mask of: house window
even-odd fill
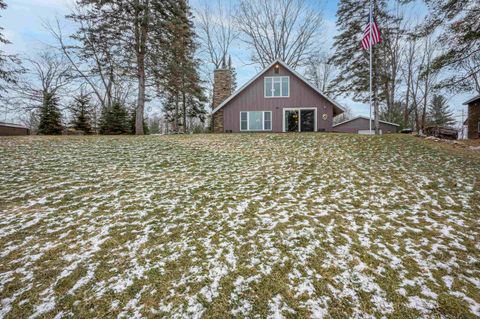
[[[265,77],[264,80],[265,93],[265,97],[289,97],[289,77],[287,76],[276,76],[272,77]]]
[[[268,131],[272,129],[272,111],[241,111],[240,114],[240,131]]]
[[[240,130],[248,130],[248,113],[246,112],[240,112]]]

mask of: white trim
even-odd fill
[[[351,121],[358,119],[362,119],[371,120],[367,117],[363,116],[357,116],[357,117],[341,122],[332,126],[333,127],[335,127]],[[385,121],[379,120],[380,124],[381,123],[392,125],[397,127],[401,126],[398,124]]]
[[[265,76],[264,79],[264,98],[269,98],[267,99],[274,98],[289,98],[290,96],[290,76]],[[267,78],[268,79],[272,79],[272,84],[271,91],[272,95],[274,91],[274,84],[275,86],[274,79],[276,78],[280,78],[280,95],[278,96],[271,95],[273,96],[267,96],[265,87]],[[287,78],[288,80],[288,95],[284,96],[283,93],[283,78]]]
[[[315,107],[300,107],[296,108],[295,107],[291,108],[283,108],[282,111],[282,132],[286,132],[285,123],[285,119],[286,111],[299,111],[299,117],[298,132],[301,132],[301,110],[314,110],[314,132],[317,132],[317,108]]]
[[[328,97],[317,88],[311,83],[302,76],[292,69],[285,63],[278,59],[274,61],[245,84],[224,101],[217,107],[213,110],[211,114],[215,113],[224,106],[241,92],[247,87],[251,84],[273,66],[277,63],[281,64],[285,68],[292,73],[309,86],[315,91],[340,110],[339,114],[345,112],[345,109],[339,104],[333,100]]]
[[[463,105],[468,105],[468,104],[477,100],[480,99],[480,95],[479,95],[477,96],[476,96],[463,103]]]
[[[252,110],[248,111],[241,111],[239,112],[240,116],[239,117],[240,123],[239,131],[242,132],[257,132],[268,131],[272,131],[273,125],[273,115],[271,110]],[[249,124],[250,124],[249,119],[249,113],[251,112],[261,112],[262,116],[262,129],[258,130],[251,130]],[[247,129],[243,131],[241,124],[242,122],[241,113],[247,113]],[[270,113],[270,129],[265,129],[265,113]]]
[[[240,111],[240,127],[239,125],[240,131],[248,131],[249,124],[248,115],[248,111]],[[246,113],[247,115],[247,130],[243,130],[242,127],[242,113]]]

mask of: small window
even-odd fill
[[[273,77],[265,77],[264,80],[265,97],[289,97],[289,77],[287,76],[275,76]]]
[[[271,130],[271,112],[264,112],[264,130]]]
[[[240,114],[240,131],[257,131],[272,130],[272,116],[271,111],[241,111]]]
[[[282,96],[289,96],[289,78],[287,77],[282,77]]]
[[[247,130],[248,128],[248,113],[246,112],[242,112],[240,113],[241,119],[241,128],[239,129],[243,130]]]
[[[272,95],[272,85],[273,79],[270,77],[266,78],[265,79],[265,97],[271,97]]]

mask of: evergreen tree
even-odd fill
[[[156,116],[154,116],[149,122],[149,126],[148,126],[150,134],[157,134],[161,133],[160,128],[160,118],[159,118]]]
[[[58,97],[53,93],[44,93],[43,104],[40,108],[40,116],[38,130],[38,134],[49,135],[58,135],[62,134],[62,129],[63,129],[61,121],[61,113],[58,107]]]
[[[330,86],[336,95],[351,95],[355,101],[369,102],[369,51],[362,50],[360,44],[369,16],[370,0],[340,0],[337,11],[337,20],[336,25],[340,32],[334,39],[334,52],[331,62],[337,67],[338,71]],[[397,75],[398,70],[390,66],[397,65],[398,61],[394,63],[391,51],[395,39],[402,31],[398,26],[399,19],[389,14],[386,0],[373,0],[373,15],[380,29],[383,42],[374,46],[372,58],[373,63],[372,88],[375,112],[379,115],[380,101],[387,101],[388,107],[394,104],[395,88],[398,83]]]
[[[103,107],[102,111],[100,123],[100,134],[111,134],[109,135],[125,134],[130,131],[129,126],[129,119],[128,112],[125,106],[115,100],[110,108]]]
[[[232,80],[231,91],[234,92],[235,92],[237,87],[237,74],[236,70],[232,65],[231,55],[230,57],[229,55],[228,62],[228,67],[231,72],[232,76],[231,82]]]
[[[403,113],[404,107],[401,102],[395,102],[392,107],[388,108],[384,105],[380,110],[380,119],[388,122],[401,124],[400,125],[401,128],[404,128],[404,121],[403,117],[404,117]]]
[[[445,98],[441,95],[434,95],[431,101],[428,114],[428,121],[430,125],[437,126],[450,126],[454,124],[455,120],[452,112],[449,107]]]
[[[137,93],[135,134],[144,135],[143,129],[144,111],[147,98],[146,86],[149,80],[156,81],[155,75],[158,74],[158,69],[162,69],[163,65],[157,62],[161,61],[162,50],[159,50],[159,43],[164,35],[164,20],[169,18],[169,14],[165,13],[167,7],[172,7],[177,5],[175,0],[78,0],[77,4],[89,12],[85,16],[88,21],[101,26],[100,31],[104,34],[110,34],[117,38],[116,46],[121,54],[117,56],[123,58],[116,63],[122,73],[134,79],[137,85]],[[96,39],[101,40],[101,36]]]
[[[72,113],[72,118],[71,125],[73,129],[84,132],[84,134],[92,134],[92,127],[91,125],[92,121],[90,115],[92,112],[92,107],[90,104],[90,99],[86,94],[81,94],[78,96],[74,97],[74,102],[70,108]]]
[[[477,90],[480,94],[480,25],[479,21],[480,1],[476,0],[425,0],[430,9],[430,15],[425,24],[426,32],[430,32],[441,25],[444,29],[440,36],[440,40],[445,49],[441,55],[435,60],[433,65],[435,69],[447,69],[450,71],[449,75],[442,83],[443,86],[456,91],[466,91]]]
[[[204,118],[206,99],[198,72],[199,66],[199,62],[194,56],[197,46],[195,39],[194,26],[192,22],[192,16],[190,8],[185,0],[180,0],[167,6],[167,14],[164,20],[162,44],[159,49],[163,51],[162,63],[164,67],[161,71],[159,78],[163,80],[160,86],[166,91],[162,93],[166,101],[164,109],[166,117],[173,125],[173,130],[178,133],[182,124],[183,132],[187,132],[187,118]]]

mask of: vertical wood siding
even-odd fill
[[[240,132],[240,111],[272,111],[272,132],[282,132],[282,120],[283,108],[306,107],[313,107],[317,108],[317,130],[332,131],[332,126],[333,104],[321,96],[301,80],[280,65],[279,74],[274,74],[274,66],[268,70],[223,107],[224,111],[224,127],[225,131]],[[290,97],[264,98],[264,76],[290,76]],[[327,114],[327,121],[322,118],[323,114]]]
[[[334,127],[333,131],[337,132],[354,133],[358,133],[358,130],[369,130],[369,120],[362,118],[358,118],[353,120]],[[390,124],[380,122],[379,124],[383,134],[390,133],[396,133],[398,127]],[[372,130],[374,129],[374,125],[372,120]]]

